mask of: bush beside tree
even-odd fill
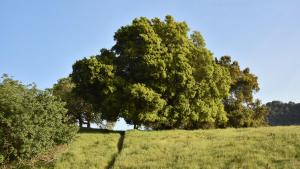
[[[0,159],[2,163],[14,160],[30,158],[31,157],[42,152],[55,145],[67,143],[73,138],[77,131],[77,126],[69,123],[66,115],[67,111],[64,107],[65,103],[61,102],[58,98],[54,96],[48,91],[39,90],[33,85],[24,85],[20,82],[12,79],[5,75],[0,83]]]

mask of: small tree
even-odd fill
[[[55,83],[52,89],[53,95],[59,97],[62,101],[66,102],[66,106],[65,106],[68,111],[67,113],[69,117],[71,123],[75,123],[78,122],[80,127],[82,127],[85,123],[89,129],[90,127],[91,122],[98,122],[98,121],[100,114],[95,111],[94,110],[92,105],[79,96],[74,92],[75,84],[71,82],[71,78],[69,77],[67,78],[63,78],[59,80],[58,81],[56,85]]]
[[[254,101],[253,96],[254,93],[259,91],[258,78],[254,74],[250,73],[250,69],[248,68],[241,70],[239,65],[237,61],[231,61],[231,57],[227,56],[222,56],[219,60],[215,59],[218,64],[223,66],[229,70],[232,81],[231,80],[230,94],[228,98],[227,96],[224,100],[225,111],[227,112],[229,120],[228,122],[228,126],[237,127],[244,127],[257,126],[266,124],[266,117],[268,113],[268,109],[258,100]]]

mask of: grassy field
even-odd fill
[[[117,158],[114,167],[116,169],[140,169],[145,168],[149,169],[168,168],[176,169],[189,168],[193,169],[200,168],[208,169],[237,168],[253,169],[260,168],[270,168],[295,169],[300,167],[300,127],[290,126],[292,127],[269,127],[241,129],[227,129],[205,130],[185,131],[181,130],[161,131],[134,131],[126,132],[124,145],[122,151]]]
[[[1,169],[9,169],[13,168],[24,169],[81,169],[103,169],[110,168],[110,165],[112,165],[114,159],[118,153],[118,145],[120,137],[120,132],[117,132],[101,130],[90,129],[88,130],[81,130],[77,135],[74,141],[69,145],[65,145],[56,147],[52,149],[48,152],[40,155],[36,157],[29,161],[23,161],[4,166],[0,166]]]
[[[118,144],[120,136],[120,133],[116,132],[106,132],[94,130],[86,130],[88,131],[83,131],[79,133],[77,138],[75,140],[70,146],[67,152],[62,155],[55,163],[54,168],[57,169],[104,169],[109,168],[114,159],[118,152]]]
[[[192,169],[204,168],[202,169],[233,169],[237,168],[250,169],[281,169],[292,169],[300,168],[300,126],[291,126],[287,127],[270,127],[239,129],[223,129],[201,130],[188,131],[184,130],[152,131],[127,131],[124,137],[123,132],[112,132],[100,130],[86,130],[79,132],[75,140],[69,145],[60,146],[37,158],[31,164],[6,166],[6,168],[32,168],[77,169],[83,169],[87,168],[92,169],[108,169],[112,168],[117,169]]]

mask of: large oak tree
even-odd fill
[[[99,55],[77,61],[73,66],[72,80],[75,84],[75,91],[100,111],[103,119],[113,121],[122,116],[129,124],[133,124],[137,129],[141,124],[155,129],[180,128],[187,129],[219,127],[223,127],[227,126],[229,115],[224,109],[224,98],[230,97],[234,86],[235,80],[232,76],[231,69],[215,60],[212,52],[207,49],[203,38],[199,32],[193,32],[190,36],[188,25],[184,22],[177,22],[170,16],[166,16],[164,21],[157,18],[152,19],[148,19],[144,17],[134,19],[131,24],[122,27],[114,34],[115,45],[110,49],[102,49]],[[251,81],[251,76],[247,76]]]

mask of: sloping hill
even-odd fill
[[[92,130],[85,130],[80,132],[77,137],[74,141],[69,147],[68,151],[65,153],[55,162],[54,167],[56,169],[105,169],[110,167],[113,163],[115,158],[118,153],[118,147],[120,136],[120,132],[116,132],[99,130],[95,130],[91,129]]]
[[[137,131],[131,131],[126,133],[123,149],[115,163],[114,168],[119,169],[138,169],[145,168],[149,169],[166,168],[174,169],[191,168],[213,168],[217,169],[226,168],[247,168],[251,169],[260,168],[300,168],[300,127],[292,126],[290,127],[269,127],[259,128],[237,129],[196,130],[192,131],[175,130],[171,131],[153,131],[149,132]]]
[[[0,165],[0,169],[9,169],[13,168],[24,169],[83,169],[106,169],[111,168],[118,153],[121,146],[120,142],[124,132],[113,131],[94,129],[81,129],[72,143],[68,145],[58,146],[42,154],[27,161],[14,162],[3,166]]]
[[[112,168],[119,169],[155,169],[162,168],[177,169],[188,168],[193,169],[197,168],[210,169],[228,169],[242,168],[247,169],[266,168],[287,169],[299,168],[300,164],[300,126],[287,126],[285,127],[264,127],[260,128],[228,129],[198,130],[191,131],[181,130],[155,131],[127,131],[126,133],[98,130],[89,130],[81,131],[73,142],[68,146],[63,154],[58,156],[56,160],[50,160],[51,164],[44,162],[34,166],[24,167],[20,166],[10,168],[44,168],[67,169],[83,169],[87,168],[108,169]]]

